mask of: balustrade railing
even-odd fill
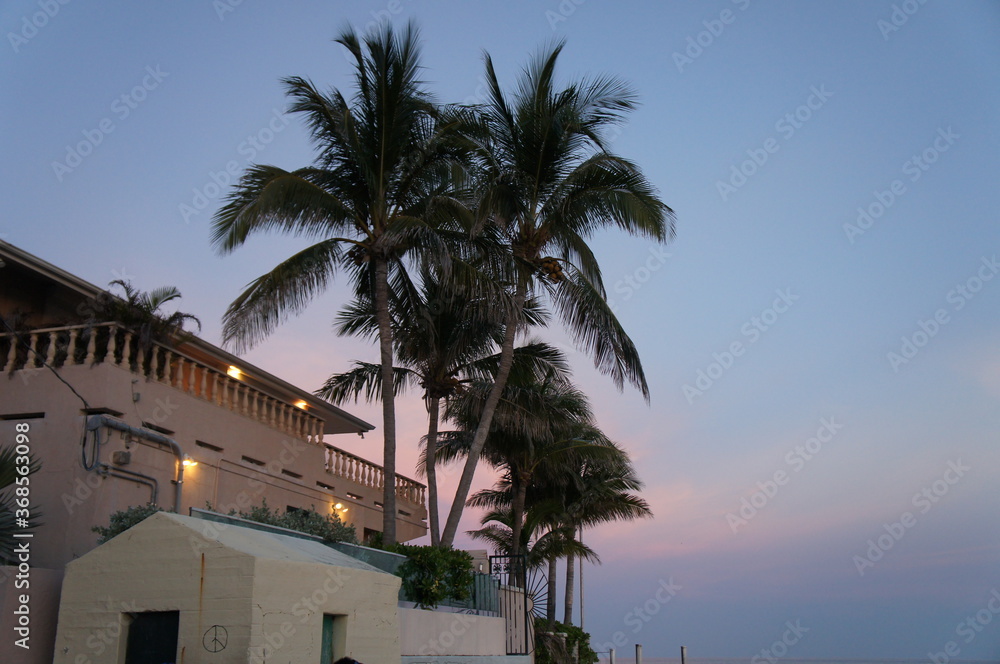
[[[378,465],[345,451],[327,444],[326,449],[326,472],[332,475],[339,476],[363,486],[379,489],[384,489],[384,473],[382,468]],[[426,497],[426,488],[423,484],[397,474],[396,479],[396,496],[413,504],[423,505]]]
[[[114,323],[34,329],[18,334],[18,340],[9,333],[0,336],[0,369],[7,373],[41,368],[46,364],[55,368],[70,365],[110,364],[130,370],[231,411],[251,418],[294,437],[316,444],[323,443],[323,421],[300,408],[270,396],[232,377],[157,342],[142,343],[135,333]]]

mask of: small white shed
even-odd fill
[[[333,662],[345,655],[367,663],[400,662],[397,604],[400,579],[315,541],[169,513],[160,512],[67,565],[61,598],[55,648],[54,664],[85,664],[89,662],[112,662],[124,664],[162,664],[169,662],[192,664],[240,664],[264,662]]]

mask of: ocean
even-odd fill
[[[782,658],[777,660],[781,664],[930,664],[929,659],[802,659]],[[752,657],[738,658],[697,658],[687,657],[685,661],[689,664],[750,664]],[[650,657],[643,654],[642,664],[680,664],[680,658],[668,658]],[[626,652],[616,652],[616,664],[635,664],[635,655],[634,650],[630,649]],[[970,660],[952,659],[949,664],[998,664],[998,660]],[[600,655],[600,664],[609,664],[608,655],[605,653]],[[758,658],[754,664],[768,664],[767,660]]]

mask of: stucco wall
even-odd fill
[[[434,657],[439,656],[484,656],[505,655],[506,651],[504,632],[505,624],[504,618],[438,611],[400,608],[400,649],[404,656]]]
[[[254,597],[252,617],[251,662],[276,661],[319,662],[323,614],[337,615],[345,628],[334,643],[334,660],[347,655],[365,663],[399,662],[400,655],[397,602],[400,579],[388,574],[347,568],[305,563],[291,563],[274,560],[258,560],[254,586]]]

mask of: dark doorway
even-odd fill
[[[163,612],[145,612],[132,614],[132,620],[128,630],[125,664],[172,664],[176,662],[179,619],[179,611],[167,611]]]

